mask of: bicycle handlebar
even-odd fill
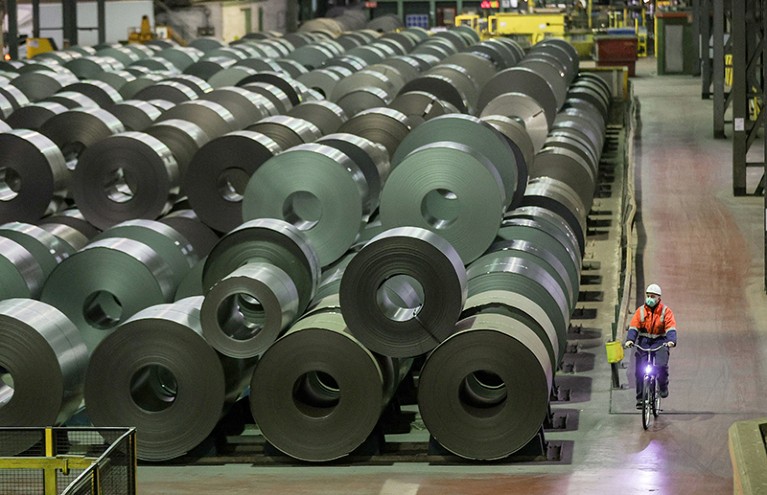
[[[636,348],[643,351],[648,352],[655,352],[659,350],[664,347],[668,347],[668,343],[665,343],[655,348],[644,348],[636,344],[633,346]]]

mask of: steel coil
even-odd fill
[[[253,173],[246,188],[242,203],[242,215],[244,220],[259,218],[275,218],[284,220],[297,226],[304,234],[316,253],[321,266],[331,263],[342,256],[353,243],[372,211],[366,209],[370,204],[367,182],[360,168],[346,155],[334,148],[319,144],[303,144],[294,147],[268,160]]]
[[[260,166],[282,150],[274,140],[263,134],[247,130],[233,132],[211,141],[200,148],[190,163],[184,178],[184,189],[194,210],[203,222],[219,232],[228,232],[242,223],[242,198],[249,179]]]
[[[418,397],[419,409],[427,429],[443,447],[457,455],[468,459],[491,460],[504,458],[525,446],[539,431],[548,411],[548,401],[553,379],[553,366],[540,339],[533,331],[513,319],[500,315],[482,314],[461,320],[457,327],[458,331],[430,354],[420,374]]]
[[[373,354],[348,332],[341,314],[336,311],[311,315],[301,320],[283,337],[270,347],[259,362],[251,380],[250,406],[254,417],[264,437],[275,447],[293,458],[313,462],[323,462],[344,457],[361,445],[373,430],[385,405],[389,402],[394,390],[404,376],[410,362],[388,359]]]
[[[136,426],[138,431],[137,456],[145,461],[161,461],[179,457],[198,445],[211,433],[218,422],[240,396],[247,383],[248,372],[253,369],[253,362],[222,357],[211,348],[202,335],[199,312],[202,297],[193,297],[173,303],[154,306],[137,313],[107,338],[92,355],[85,382],[85,397],[89,416],[96,427],[117,424],[130,424]]]
[[[88,364],[88,354],[87,349],[75,326],[57,309],[41,302],[28,299],[7,299],[0,302],[0,339],[4,343],[0,350],[0,373],[10,375],[10,379],[0,380],[0,425],[16,427],[61,425],[71,417],[81,405],[86,368]],[[14,438],[3,438],[0,444],[0,455],[16,455],[30,447],[39,439],[39,434],[22,435],[21,445],[14,442]]]
[[[154,123],[145,130],[146,133],[158,139],[169,148],[175,160],[179,170],[179,176],[182,184],[191,160],[200,148],[207,143],[210,139],[206,132],[196,124],[185,120],[177,119],[172,119]]]
[[[179,192],[180,176],[179,168],[168,146],[149,134],[134,132],[126,132],[101,140],[83,153],[74,172],[70,189],[78,206],[87,220],[103,230],[125,220],[138,219],[155,219],[169,211]]]
[[[41,300],[56,307],[70,318],[78,328],[91,353],[101,341],[131,316],[141,310],[154,305],[169,302],[172,298],[175,290],[171,268],[158,253],[145,244],[135,240],[109,238],[91,243],[59,264],[49,277],[43,289]],[[77,280],[78,284],[72,284],[71,280]]]
[[[303,312],[313,298],[320,275],[320,266],[316,255],[302,232],[292,225],[281,220],[265,218],[245,222],[224,236],[210,253],[205,263],[203,273],[203,288],[207,291],[216,283],[247,262],[256,261],[268,262],[278,267],[288,274],[296,286],[299,300],[298,313]]]
[[[414,357],[430,351],[452,334],[467,294],[465,268],[457,252],[446,240],[434,233],[415,227],[402,227],[385,231],[368,242],[350,262],[343,274],[340,287],[340,299],[343,316],[352,334],[370,350],[393,357]]]
[[[11,221],[34,222],[41,218],[48,212],[51,202],[58,198],[64,197],[69,176],[64,158],[57,146],[48,138],[34,131],[21,129],[0,133],[0,146],[4,151],[3,157],[0,161],[0,224]]]

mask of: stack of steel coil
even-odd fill
[[[60,353],[73,351],[43,343],[54,350],[49,371],[70,385],[53,395],[46,422],[65,422],[85,389],[86,406],[94,424],[132,423],[140,429],[139,457],[151,461],[180,456],[201,443],[249,383],[251,411],[265,438],[292,458],[322,462],[349,455],[373,430],[384,408],[407,373],[419,373],[418,404],[428,431],[448,450],[470,459],[499,459],[521,448],[538,432],[547,412],[555,371],[563,359],[570,316],[578,297],[586,217],[593,201],[611,94],[599,76],[579,73],[576,51],[562,40],[547,39],[525,52],[510,39],[480,40],[474,31],[462,27],[433,34],[416,27],[382,33],[360,27],[352,14],[286,35],[253,34],[227,46],[206,38],[185,47],[162,43],[66,50],[25,63],[5,63],[0,74],[0,124],[13,128],[0,134],[0,246],[0,311],[45,335],[49,332],[26,321],[28,301],[41,298],[33,313],[50,315],[56,331],[78,334],[67,341],[91,361],[86,378],[82,368],[64,369]],[[6,386],[0,390],[0,424],[15,424],[22,400]],[[0,356],[0,371],[25,374],[18,353]],[[414,357],[424,357],[423,369],[411,369]]]

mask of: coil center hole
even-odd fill
[[[502,410],[508,396],[506,384],[500,376],[490,371],[484,370],[478,370],[467,375],[461,382],[459,390],[459,396],[460,402],[465,411],[473,416],[486,418],[494,416]]]
[[[140,367],[133,375],[130,384],[130,389],[131,397],[135,404],[142,409],[149,412],[160,412],[165,410],[172,406],[176,398],[178,391],[178,386],[175,375],[167,368],[161,365],[155,364]]]
[[[294,383],[292,396],[294,404],[303,415],[319,418],[327,416],[338,406],[341,398],[341,392],[336,380],[330,374],[320,371],[313,371],[302,374]]]
[[[135,182],[130,175],[126,173],[124,169],[120,167],[104,178],[103,186],[108,198],[115,203],[125,203],[133,200],[135,196],[136,186]]]
[[[237,168],[227,168],[217,177],[217,188],[220,196],[226,201],[234,203],[238,203],[242,201],[245,190],[250,177],[244,170]]]
[[[458,218],[460,211],[460,204],[458,196],[450,190],[438,188],[427,193],[423,198],[421,204],[421,214],[425,221],[434,229],[445,229],[451,226]]]
[[[257,298],[247,293],[237,293],[231,295],[224,299],[218,307],[217,314],[218,325],[226,335],[235,340],[242,341],[251,339],[263,329],[266,319],[265,309]]]
[[[416,279],[408,275],[400,274],[386,279],[378,288],[376,294],[376,301],[381,312],[388,318],[394,321],[403,322],[415,318],[423,305],[425,297],[423,287]]]
[[[0,409],[1,409],[10,402],[13,396],[15,391],[13,378],[9,371],[4,367],[0,364]]]
[[[109,330],[118,325],[121,320],[123,312],[123,308],[121,303],[117,297],[108,291],[96,291],[88,296],[84,302],[83,313],[86,322],[92,327],[103,330]]]
[[[21,188],[21,178],[15,169],[7,167],[0,167],[0,201],[11,201],[17,197]]]
[[[307,191],[297,191],[290,194],[285,200],[283,204],[283,216],[284,220],[294,225],[301,230],[307,231],[315,227],[321,218],[322,214],[322,205],[319,199],[313,194]]]

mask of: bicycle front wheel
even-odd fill
[[[652,395],[652,412],[654,417],[657,418],[659,414],[660,410],[661,397],[660,394],[660,387],[657,380],[653,380]]]
[[[651,424],[652,418],[652,409],[653,405],[652,400],[652,390],[654,386],[653,380],[649,377],[645,375],[643,383],[642,408],[642,424],[644,429],[647,430]]]

